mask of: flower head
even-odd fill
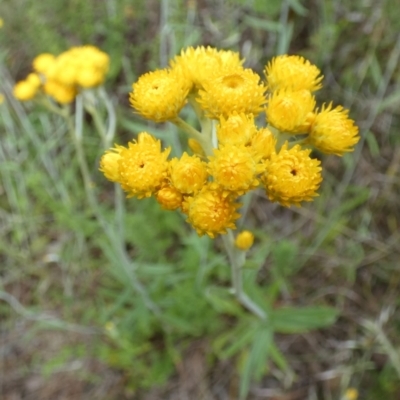
[[[273,92],[268,101],[266,112],[268,123],[283,132],[298,133],[306,133],[309,129],[310,123],[309,118],[314,115],[312,112],[315,107],[315,99],[309,90],[290,91],[292,90],[278,90]]]
[[[254,237],[253,233],[247,230],[244,230],[237,235],[235,241],[235,245],[237,248],[241,250],[246,251],[253,245],[254,241]]]
[[[275,152],[276,140],[273,134],[269,128],[263,128],[258,130],[252,139],[250,147],[253,153],[257,159],[269,159],[272,153]]]
[[[13,91],[14,97],[21,101],[25,101],[33,99],[36,95],[40,87],[41,83],[40,79],[38,75],[34,73],[30,73],[25,80],[19,82],[14,86]]]
[[[145,132],[138,134],[138,140],[129,143],[127,148],[123,147],[119,150],[120,154],[120,158],[118,162],[119,166],[119,181],[123,189],[128,192],[128,197],[136,196],[138,198],[149,197],[158,190],[160,189],[167,176],[168,165],[167,158],[170,152],[170,148],[161,151],[161,142]]]
[[[200,236],[206,234],[212,238],[219,234],[225,234],[227,229],[236,229],[235,220],[239,218],[240,214],[235,211],[240,207],[240,204],[236,203],[229,197],[224,196],[222,192],[217,189],[213,189],[209,186],[205,186],[199,193],[192,197],[188,197],[185,201],[184,208],[188,216],[187,222],[189,222]]]
[[[43,87],[44,92],[49,95],[53,97],[58,103],[63,104],[67,104],[73,101],[77,95],[77,91],[76,87],[69,85],[65,85],[56,80],[47,80]]]
[[[227,191],[231,192],[235,192],[240,195],[258,186],[259,182],[257,176],[264,170],[264,166],[258,162],[258,159],[254,157],[251,148],[241,145],[225,145],[218,149],[214,149],[214,155],[209,157],[210,161],[208,165],[210,175],[214,178],[214,182],[227,194]]]
[[[289,89],[293,91],[302,90],[315,91],[321,88],[322,86],[321,82],[323,78],[319,69],[301,56],[291,55],[281,55],[272,59],[265,68],[265,73],[269,90],[273,91],[281,89]]]
[[[48,70],[54,65],[56,58],[53,54],[47,53],[43,53],[39,55],[34,59],[32,64],[35,71],[42,74],[46,75]]]
[[[163,69],[147,73],[141,76],[136,83],[132,85],[133,91],[130,95],[130,102],[132,106],[139,114],[148,119],[160,122],[171,120],[177,117],[184,105],[189,91],[189,86],[187,81],[178,70]]]
[[[170,179],[173,186],[182,193],[187,194],[195,193],[201,189],[205,183],[208,175],[207,173],[206,164],[196,156],[190,156],[185,152],[180,159],[175,158],[170,161]]]
[[[249,143],[249,142],[256,132],[257,128],[255,124],[253,115],[246,114],[234,112],[226,118],[222,116],[220,119],[220,123],[217,128],[217,134],[218,140],[220,144],[236,144],[240,145]]]
[[[298,144],[292,148],[288,150],[287,141],[279,152],[272,154],[270,160],[266,162],[266,171],[262,178],[268,196],[271,201],[276,201],[285,206],[295,205],[300,206],[301,201],[312,201],[314,197],[318,195],[316,192],[322,180],[321,173],[320,160],[312,159],[309,155],[312,150],[302,150]]]
[[[175,210],[182,206],[183,196],[177,189],[172,186],[165,186],[158,191],[156,195],[156,199],[163,209],[168,210]]]
[[[200,46],[195,48],[189,47],[181,51],[180,55],[176,56],[171,62],[172,69],[178,68],[182,70],[187,80],[197,89],[202,88],[204,81],[217,74],[221,74],[221,71],[241,69],[242,67],[243,60],[240,60],[239,54],[235,52],[223,50],[218,50],[214,48]]]
[[[116,145],[115,147],[110,149],[105,152],[100,161],[100,166],[99,170],[104,174],[107,179],[113,182],[119,182],[120,178],[119,169],[119,161],[121,157],[120,153],[123,148],[124,147]]]
[[[257,115],[261,110],[266,100],[264,94],[266,89],[260,81],[260,77],[250,69],[242,69],[234,72],[227,73],[205,81],[203,84],[203,90],[199,90],[199,95],[198,102],[210,118],[218,119],[222,116],[227,117],[234,112]]]
[[[358,128],[350,118],[348,118],[348,110],[345,110],[341,105],[333,109],[330,103],[327,107],[323,106],[321,111],[317,113],[311,126],[310,133],[307,139],[308,142],[324,153],[335,154],[340,156],[347,152],[353,151],[360,138]]]

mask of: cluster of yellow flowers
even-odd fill
[[[102,84],[109,67],[109,56],[94,46],[83,46],[79,47],[74,47],[64,52],[57,57],[49,53],[42,53],[33,60],[33,66],[34,72],[30,73],[25,79],[17,83],[14,88],[14,96],[21,101],[32,100],[38,93],[43,93],[50,96],[59,103],[64,104],[72,102],[81,88],[91,88]]]
[[[235,227],[235,222],[240,216],[238,198],[249,191],[260,187],[264,188],[270,200],[278,202],[284,206],[297,205],[304,201],[313,201],[322,180],[320,161],[310,156],[313,147],[325,153],[341,155],[352,150],[359,139],[358,129],[341,106],[324,105],[318,110],[313,92],[321,88],[322,77],[318,68],[302,57],[285,55],[276,57],[265,67],[265,82],[253,71],[244,67],[238,53],[211,48],[199,47],[185,49],[169,63],[171,67],[144,74],[133,84],[130,103],[141,116],[157,122],[170,121],[185,131],[189,136],[188,144],[192,154],[185,152],[178,158],[168,159],[171,148],[161,149],[161,142],[145,131],[125,147],[117,145],[102,156],[100,169],[109,180],[120,184],[129,197],[141,198],[154,196],[164,209],[171,210],[179,209],[187,216],[187,220],[200,235],[206,234],[213,238]],[[180,112],[187,103],[193,107],[199,120],[201,132],[188,124],[179,117]],[[267,122],[258,128],[254,119],[265,112]]]

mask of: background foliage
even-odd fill
[[[51,1],[3,0],[0,5],[0,86],[4,99],[0,107],[0,397],[9,399],[236,399],[240,390],[239,373],[248,378],[249,399],[344,399],[348,388],[358,388],[362,399],[396,399],[400,397],[399,232],[400,204],[398,200],[400,157],[399,137],[400,19],[390,0],[323,1],[276,0],[266,1],[150,0],[57,0]],[[30,71],[32,59],[41,52],[59,53],[72,46],[91,43],[111,56],[111,68],[106,86],[118,111],[117,143],[125,143],[144,128],[179,149],[181,145],[179,133],[170,125],[154,125],[137,118],[127,104],[131,83],[143,72],[163,66],[184,46],[201,44],[240,51],[248,66],[261,73],[264,65],[274,55],[287,52],[306,56],[321,68],[326,78],[317,100],[331,99],[351,109],[351,115],[359,126],[363,138],[354,153],[341,158],[318,155],[326,168],[319,199],[301,208],[284,209],[268,202],[261,191],[249,204],[245,226],[256,232],[257,242],[247,266],[247,290],[271,308],[273,326],[259,326],[229,297],[229,273],[219,240],[211,241],[190,231],[179,214],[163,212],[153,200],[126,202],[124,245],[133,261],[126,270],[95,219],[86,199],[76,159],[63,121],[36,105],[16,103],[11,94],[12,85]],[[114,219],[113,189],[97,170],[102,149],[91,119],[87,115],[84,143],[105,218]],[[317,329],[333,322],[336,317],[325,310],[327,306],[337,307],[339,318],[329,328]],[[252,285],[254,276],[259,286]]]

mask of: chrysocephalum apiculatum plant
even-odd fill
[[[200,234],[215,238],[222,235],[232,268],[233,290],[240,302],[248,309],[261,318],[266,318],[265,312],[242,291],[241,270],[244,260],[243,254],[252,246],[253,236],[249,231],[241,232],[235,239],[232,231],[236,229],[235,221],[240,217],[240,197],[256,189],[262,188],[270,200],[286,207],[312,201],[316,196],[322,180],[321,162],[310,155],[313,147],[325,153],[339,155],[352,151],[359,139],[358,128],[348,116],[348,111],[331,103],[317,107],[314,92],[322,87],[322,75],[318,68],[302,57],[294,55],[282,55],[274,58],[265,66],[265,80],[252,70],[245,67],[238,53],[207,47],[189,47],[171,60],[169,67],[144,74],[133,84],[129,102],[139,115],[156,122],[172,122],[187,134],[190,153],[185,152],[178,158],[169,158],[170,147],[163,149],[160,141],[145,131],[125,147],[117,145],[103,155],[100,169],[109,180],[120,184],[128,197],[144,198],[154,196],[165,210],[178,210],[186,215],[186,221]],[[187,103],[194,109],[201,127],[200,131],[181,119],[180,112]],[[257,127],[256,120],[261,113],[265,118],[266,124]]]

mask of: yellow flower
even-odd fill
[[[109,66],[109,58],[107,54],[92,46],[82,46],[80,47],[74,47],[62,53],[52,61],[50,54],[44,54],[38,57],[34,61],[34,68],[45,75],[50,80],[55,80],[64,85],[75,86],[81,86],[85,88],[94,87],[99,85],[103,82]]]
[[[283,55],[276,57],[269,62],[264,71],[265,73],[269,90],[273,91],[281,89],[289,89],[295,91],[304,89],[312,92],[321,88],[322,86],[321,82],[323,78],[319,69],[301,56],[291,55],[293,56]]]
[[[157,193],[156,198],[159,203],[163,209],[168,210],[175,210],[181,207],[183,199],[183,194],[175,188],[171,186],[167,186],[160,189]]]
[[[75,87],[73,86],[64,85],[59,82],[55,80],[47,80],[43,87],[44,92],[49,95],[53,97],[58,103],[63,104],[67,104],[71,102],[75,99],[77,92]]]
[[[34,58],[34,59],[32,64],[35,71],[42,74],[46,75],[49,69],[54,65],[56,58],[53,54],[47,53],[43,53]]]
[[[222,116],[227,117],[234,112],[257,115],[261,111],[266,100],[264,94],[266,89],[260,81],[260,77],[250,69],[243,69],[237,71],[216,77],[205,81],[203,85],[204,90],[199,90],[199,97],[197,101],[205,111],[207,116],[211,118],[218,119]]]
[[[161,142],[145,132],[138,134],[138,140],[129,143],[127,148],[123,147],[120,149],[119,172],[120,177],[119,180],[123,189],[128,193],[128,197],[136,196],[138,198],[149,197],[159,189],[167,177],[168,164],[167,159],[170,152],[170,147],[161,152]]]
[[[34,98],[38,90],[38,86],[35,84],[27,80],[24,80],[19,82],[14,86],[13,90],[13,94],[15,98],[21,101],[25,101],[30,100]]]
[[[251,149],[256,158],[261,159],[269,159],[271,155],[275,150],[276,140],[272,132],[267,128],[262,128],[256,132],[251,141]]]
[[[210,186],[205,186],[198,194],[193,197],[189,197],[185,200],[184,207],[188,216],[187,222],[191,224],[200,236],[206,234],[212,238],[219,234],[225,234],[227,229],[236,229],[235,222],[241,215],[235,211],[242,205],[234,202],[230,197],[225,197],[220,190],[211,189]]]
[[[314,196],[318,196],[317,191],[322,180],[321,173],[320,160],[312,159],[309,155],[312,150],[302,150],[298,144],[289,150],[286,142],[278,154],[272,153],[270,160],[266,162],[266,171],[262,178],[268,196],[271,201],[277,201],[282,205],[288,207],[292,205],[300,206],[300,202],[305,201],[312,201]]]
[[[190,194],[199,191],[205,183],[207,179],[207,169],[205,163],[196,156],[189,156],[185,151],[180,159],[175,158],[170,161],[170,177],[172,185],[183,194]]]
[[[104,79],[104,74],[94,68],[92,68],[88,67],[79,71],[78,72],[76,76],[76,81],[78,85],[84,88],[96,87],[103,83]]]
[[[358,127],[353,123],[355,122],[348,117],[348,110],[345,110],[341,105],[333,109],[330,103],[327,107],[323,106],[321,111],[317,113],[311,127],[307,141],[318,149],[325,153],[341,156],[346,152],[351,152],[360,139]]]
[[[177,117],[180,111],[185,104],[186,99],[189,89],[188,83],[179,71],[175,71],[164,69],[147,73],[141,76],[136,83],[132,85],[133,91],[130,95],[130,102],[133,108],[135,108],[139,114],[148,119],[160,122],[171,120]]]
[[[259,182],[256,176],[264,170],[264,166],[258,162],[258,159],[254,157],[250,148],[243,145],[225,145],[218,149],[214,149],[214,155],[209,157],[210,161],[208,165],[210,175],[212,175],[216,184],[225,191],[224,195],[229,191],[236,192],[237,195],[241,195],[246,192],[258,186]]]
[[[0,103],[1,105],[4,101],[5,100],[5,96],[1,93],[0,94]]]
[[[345,393],[344,396],[344,400],[357,400],[359,394],[357,389],[353,388],[348,388]]]
[[[244,230],[237,235],[235,241],[235,246],[239,249],[245,251],[246,251],[253,245],[254,241],[254,236],[252,232],[245,230]]]
[[[41,81],[39,75],[35,73],[31,73],[26,77],[26,81],[34,87],[35,87],[38,89],[41,85]]]
[[[119,169],[119,161],[121,157],[120,153],[123,148],[124,147],[116,145],[115,148],[111,148],[110,150],[107,150],[100,160],[100,166],[99,170],[104,174],[107,179],[113,182],[119,182],[120,178]]]
[[[311,92],[307,90],[292,91],[288,90],[276,90],[270,97],[266,109],[267,122],[282,132],[299,133],[307,133],[310,126],[310,119],[313,115],[313,110],[315,106],[315,99]]]
[[[256,132],[257,128],[255,124],[253,115],[239,114],[235,112],[225,118],[221,116],[220,123],[217,127],[217,134],[218,140],[220,144],[238,144],[236,145],[248,144],[251,139]]]
[[[198,89],[203,87],[203,82],[224,70],[229,70],[242,69],[243,60],[241,60],[239,54],[235,52],[223,50],[218,50],[214,48],[201,46],[196,48],[190,47],[181,51],[180,55],[176,56],[170,63],[173,69],[177,68],[183,71],[185,78],[193,85]]]

